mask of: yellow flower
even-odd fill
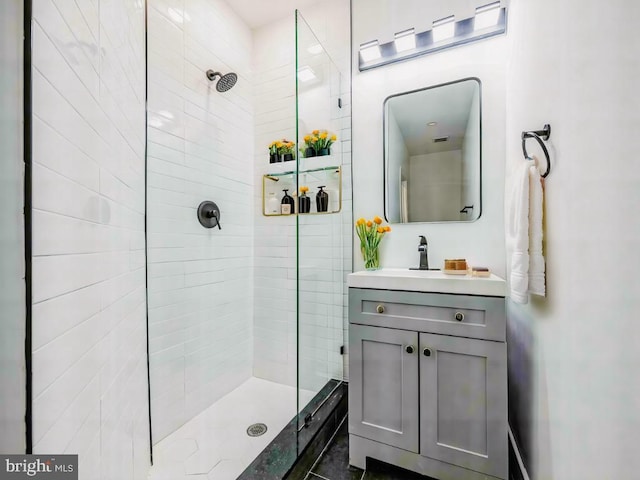
[[[382,223],[382,219],[378,216],[375,216],[373,220],[376,224],[380,225]]]
[[[308,143],[310,141],[311,137],[310,135],[305,135],[303,139],[304,141]]]
[[[312,133],[315,137],[316,136],[321,132],[318,130],[313,130]]]
[[[314,136],[312,138],[311,136],[311,141],[313,142],[317,142],[318,138]]]
[[[337,137],[334,133],[330,138],[332,142],[335,142],[337,139]]]
[[[276,142],[275,143],[277,148],[281,148],[283,145],[283,143],[279,141],[278,141]]]
[[[370,227],[368,228],[372,227],[373,223],[371,221],[367,221],[366,223],[367,227]]]
[[[387,225],[387,226],[384,227],[385,232],[389,232],[391,231],[391,227]]]
[[[364,225],[366,222],[364,218],[359,218],[356,223],[356,225],[361,226],[359,225]]]
[[[300,191],[303,193],[307,193],[305,192],[309,191],[309,187],[305,186],[301,186],[300,189]]]
[[[385,232],[385,228],[380,226],[377,228],[377,232],[379,233],[383,233]]]
[[[320,138],[322,139],[326,139],[328,135],[327,132],[324,132],[320,134]]]

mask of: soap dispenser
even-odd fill
[[[328,209],[329,195],[322,189],[327,187],[325,186],[319,186],[319,191],[316,195],[316,202],[317,212],[327,212]]]
[[[294,208],[294,199],[289,195],[288,194],[288,189],[284,189],[284,195],[281,201],[281,213],[284,215],[295,213],[293,210]]]

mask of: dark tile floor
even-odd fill
[[[332,441],[328,446],[326,450],[307,475],[306,480],[421,480],[431,480],[431,478],[380,462],[369,460],[367,464],[367,471],[354,467],[349,466],[348,461],[349,454],[348,449],[348,421],[344,420]]]

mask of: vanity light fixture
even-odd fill
[[[382,57],[379,45],[378,40],[374,40],[360,45],[360,57],[362,62],[368,62],[376,60]]]
[[[475,8],[474,26],[474,30],[480,30],[494,26],[498,23],[501,11],[500,6],[500,0],[486,5]]]
[[[416,42],[415,29],[411,28],[397,33],[396,32],[394,41],[395,47],[396,52],[402,52],[416,48]]]
[[[498,0],[475,8],[475,16],[458,20],[452,15],[437,20],[432,23],[432,29],[421,32],[417,32],[412,28],[396,33],[393,41],[381,44],[377,40],[361,43],[359,51],[359,70],[363,71],[396,62],[481,40],[506,33],[507,14],[506,7],[501,6],[504,0]],[[481,4],[484,0],[476,0]]]
[[[434,20],[432,30],[433,42],[436,43],[445,40],[454,36],[455,34],[455,17],[456,16],[452,15],[435,21]]]
[[[308,66],[303,66],[298,69],[297,74],[297,78],[302,82],[307,82],[313,80],[317,78],[314,71]]]

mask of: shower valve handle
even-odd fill
[[[212,210],[210,211],[209,211],[205,214],[210,218],[214,218],[216,219],[216,223],[220,231],[221,229],[221,225],[219,215],[217,210]]]

